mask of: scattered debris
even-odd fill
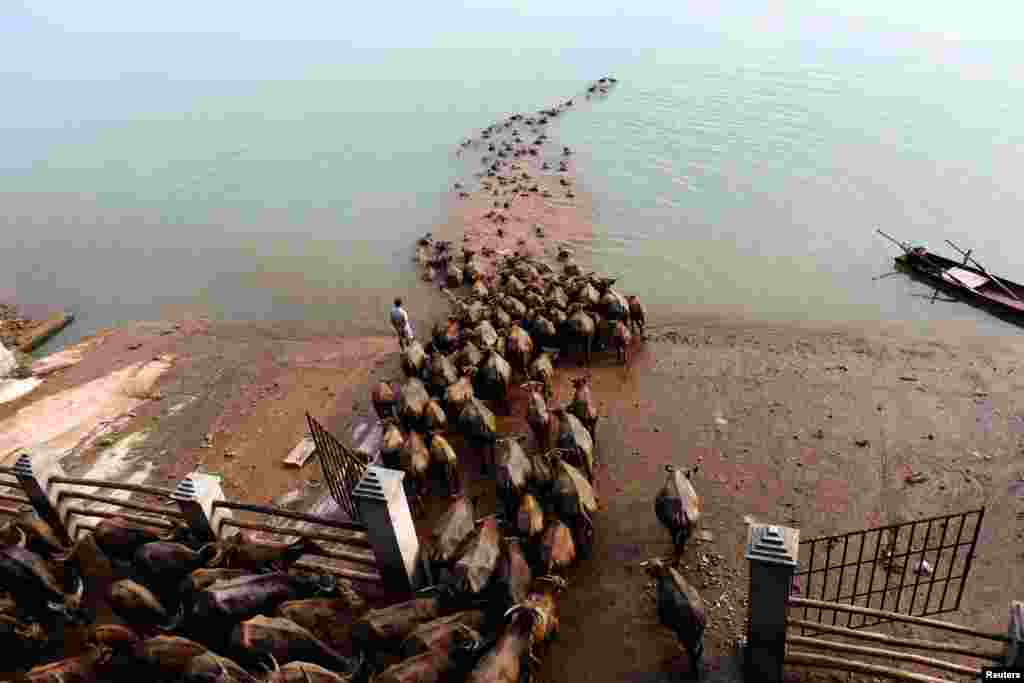
[[[910,485],[914,485],[924,483],[928,481],[929,477],[925,473],[921,472],[916,472],[909,475],[905,478],[905,482]]]
[[[913,568],[912,570],[915,575],[922,576],[930,576],[933,572],[933,568],[927,560],[918,560],[913,563]]]
[[[862,448],[866,447],[870,445],[870,441],[866,439],[857,439],[859,440],[855,440],[855,445]]]

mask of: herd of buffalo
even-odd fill
[[[625,364],[635,330],[642,336],[646,319],[643,304],[612,289],[616,279],[583,273],[564,247],[557,252],[561,273],[537,257],[476,252],[466,243],[457,258],[450,243],[428,235],[418,242],[416,256],[431,279],[440,273],[453,309],[424,342],[413,340],[402,349],[402,383],[378,382],[370,396],[383,428],[380,465],[403,470],[412,510],[422,517],[431,476],[441,477],[449,495],[446,511],[435,524],[425,553],[432,585],[403,602],[373,609],[344,580],[295,568],[297,558],[316,549],[313,540],[274,545],[241,533],[225,539],[198,538],[185,525],[149,526],[140,518],[109,516],[73,546],[63,543],[47,524],[29,512],[0,526],[0,635],[11,680],[50,683],[126,681],[209,683],[328,683],[341,681],[510,683],[528,681],[541,649],[559,630],[558,599],[576,558],[589,556],[595,541],[595,452],[598,415],[588,372],[573,379],[573,394],[567,405],[551,407],[557,360],[578,347],[589,366],[592,350],[613,347]],[[658,620],[677,634],[699,675],[706,618],[702,599],[667,558],[643,563],[656,584]],[[678,559],[701,516],[700,501],[689,480],[694,472],[670,466],[654,505],[657,519],[669,531]],[[494,486],[497,513],[481,514],[479,498],[470,497],[455,446],[462,441],[471,447]],[[534,117],[514,116],[485,130],[482,139],[499,157],[532,153],[495,144],[496,135],[519,124],[542,125],[574,104],[569,100]],[[526,394],[528,436],[499,434],[495,412],[511,415],[510,395],[519,386]],[[606,93],[616,80],[607,76],[588,86],[586,97]]]

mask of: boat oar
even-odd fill
[[[1022,300],[1002,282],[997,277],[990,273],[978,262],[970,255],[973,250],[965,252],[947,238],[946,242],[965,257],[965,261],[969,260],[983,273],[987,276],[1017,302]]]
[[[879,234],[888,239],[898,246],[906,252],[909,253],[911,250],[907,244],[900,241],[888,234],[881,230],[876,228],[876,230]]]
[[[872,281],[876,281],[890,277],[894,275],[900,275],[900,270],[894,270],[881,275],[872,277]]]

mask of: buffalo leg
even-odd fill
[[[691,666],[694,677],[698,679],[702,677],[702,668],[701,664],[704,645],[704,638],[702,633],[696,643],[687,648]]]
[[[488,474],[490,471],[487,455],[487,444],[484,442],[479,442],[476,446],[477,457],[481,463],[482,474]]]
[[[462,487],[460,474],[458,466],[450,465],[447,469],[448,488],[450,497],[456,497],[460,494]]]

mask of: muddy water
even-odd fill
[[[927,300],[928,289],[898,276],[872,281],[889,269],[894,248],[872,233],[875,226],[940,248],[947,237],[973,248],[991,270],[1024,280],[1015,258],[1024,246],[1024,233],[1013,224],[1023,205],[1014,183],[1016,151],[1024,140],[1012,117],[1023,102],[1019,86],[955,61],[936,66],[925,57],[868,57],[817,49],[750,49],[705,37],[697,50],[402,50],[369,54],[338,49],[335,68],[299,69],[286,80],[188,80],[138,76],[120,80],[61,82],[2,76],[11,105],[0,117],[0,192],[4,205],[0,228],[10,241],[0,253],[0,297],[73,309],[79,321],[46,350],[52,350],[102,326],[194,312],[230,319],[302,320],[338,331],[384,332],[387,303],[396,291],[410,291],[413,275],[406,267],[412,237],[445,219],[448,187],[467,167],[452,155],[455,141],[506,113],[556,102],[588,80],[610,71],[622,81],[615,96],[557,123],[554,142],[574,147],[579,190],[593,201],[594,239],[577,245],[601,268],[621,275],[623,287],[646,298],[656,319],[712,311],[780,319],[968,319],[984,330],[1012,330],[967,307]],[[323,67],[323,57],[305,56],[309,66]]]

